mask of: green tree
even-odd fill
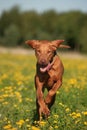
[[[1,14],[0,23],[0,35],[2,35],[3,36],[6,29],[7,28],[12,24],[14,24],[18,26],[19,26],[20,22],[20,15],[21,17],[20,12],[20,8],[17,6],[13,7],[11,10],[7,11],[4,11],[2,15]]]
[[[2,41],[3,45],[8,46],[17,46],[19,42],[20,36],[19,30],[18,29],[16,25],[11,25],[7,28],[6,29],[4,34],[5,34],[3,38],[2,37]]]
[[[42,13],[41,14],[34,11],[20,12],[20,8],[17,6],[16,6],[11,9],[11,10],[3,12],[3,13],[0,18],[0,44],[8,46],[22,45],[22,42],[23,44],[25,40],[30,39],[46,39],[51,40],[58,39],[62,39],[66,40],[66,44],[70,45],[72,49],[73,50],[85,52],[87,52],[87,46],[86,44],[87,40],[86,36],[87,32],[87,13],[83,13],[79,11],[74,11],[63,13],[57,13],[56,11],[52,10],[47,11]]]
[[[87,53],[87,25],[83,27],[79,35],[79,41],[80,47],[80,51],[83,52]]]

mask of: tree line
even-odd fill
[[[24,11],[23,13],[17,5],[16,7],[14,7],[8,11],[4,11],[0,17],[0,45],[3,46],[11,47],[18,46],[24,46],[24,41],[28,40],[29,39],[37,39],[41,40],[45,39],[50,40],[59,39],[63,39],[65,40],[65,44],[70,45],[72,50],[75,50],[81,52],[87,52],[87,13],[83,13],[79,11],[74,11],[59,13],[53,10],[50,10],[42,13],[38,13],[35,11]]]

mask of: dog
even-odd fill
[[[36,96],[36,104],[39,120],[41,120],[43,115],[47,118],[50,114],[50,109],[52,106],[54,104],[57,90],[59,89],[62,84],[62,77],[64,72],[64,68],[62,63],[59,57],[56,52],[57,48],[70,48],[70,46],[60,44],[65,41],[63,40],[56,40],[52,41],[44,40],[29,40],[25,42],[25,43],[32,47],[34,50],[35,48],[35,54],[37,59],[36,70],[35,80]],[[44,91],[45,87],[48,91],[48,92],[45,98],[44,96]]]

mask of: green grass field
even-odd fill
[[[0,130],[87,130],[87,59],[73,59],[61,58],[63,62],[65,68],[65,72],[63,78],[63,84],[61,88],[57,91],[57,95],[55,104],[52,108],[50,117],[46,120],[43,120],[40,122],[37,121],[37,117],[35,101],[36,93],[35,95],[34,81],[35,67],[35,63],[36,61],[35,56],[30,55],[20,55],[4,54],[0,54]]]

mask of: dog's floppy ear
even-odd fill
[[[28,40],[24,43],[27,44],[33,48],[34,50],[39,43],[38,40]]]
[[[64,42],[64,40],[55,40],[51,42],[51,44],[55,51],[58,47],[59,47],[62,42]]]

